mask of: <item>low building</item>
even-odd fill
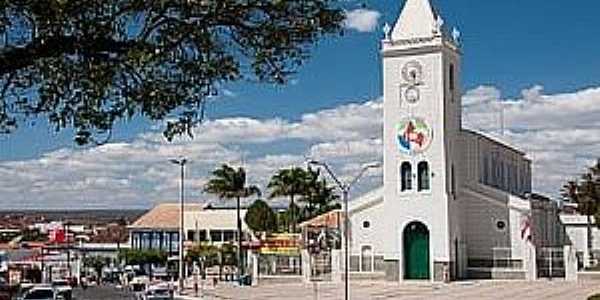
[[[168,203],[158,205],[129,226],[130,243],[131,249],[156,250],[164,251],[171,255],[176,255],[179,251],[180,205]],[[217,208],[195,204],[186,204],[184,210],[184,241],[217,244],[229,243],[237,241],[237,213],[235,208]],[[250,233],[244,220],[246,209],[241,209],[242,227],[244,237],[248,237]]]
[[[597,265],[600,257],[600,230],[596,224],[595,219],[593,216],[589,220],[591,224],[588,234],[588,219],[586,216],[574,213],[561,213],[560,218],[565,227],[565,231],[568,241],[576,252],[579,270]]]

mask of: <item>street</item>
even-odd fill
[[[134,300],[135,298],[133,294],[119,289],[117,289],[113,286],[94,286],[83,290],[79,288],[74,289],[73,299],[76,300]]]
[[[402,284],[379,282],[352,282],[351,299],[460,299],[464,300],[473,299],[515,299],[519,298],[536,299],[562,299],[585,300],[589,296],[600,292],[597,281],[585,281],[573,282],[540,280],[532,282],[520,281],[483,281],[459,282],[450,284],[410,283]],[[306,285],[298,283],[291,284],[275,284],[256,287],[246,287],[242,288],[230,285],[221,285],[216,289],[207,289],[204,294],[206,299],[242,299],[251,300],[280,299],[285,298],[289,300],[338,299],[343,299],[343,290],[341,286],[333,284]],[[74,300],[135,300],[134,295],[117,289],[112,286],[101,286],[99,287],[91,287],[84,291],[78,288],[74,290]],[[175,299],[201,299],[188,296]]]

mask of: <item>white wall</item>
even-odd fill
[[[350,242],[353,255],[359,255],[361,250],[361,245],[368,245],[372,246],[373,252],[377,254],[381,254],[385,248],[386,241],[381,234],[381,233],[386,231],[387,227],[384,221],[385,213],[383,203],[379,202],[374,206],[368,208],[351,214],[351,238]],[[363,223],[366,221],[370,223],[370,228],[363,228]]]
[[[444,62],[442,52],[411,54],[384,58],[384,203],[388,230],[382,232],[384,239],[388,241],[385,246],[386,257],[400,259],[402,237],[403,229],[412,221],[419,221],[426,225],[430,232],[430,240],[432,261],[449,261],[449,250],[447,194],[447,158],[445,138],[444,81]],[[411,156],[401,153],[397,144],[397,130],[395,125],[402,120],[412,116],[424,119],[433,129],[433,140],[427,151],[421,154]],[[402,82],[400,71],[405,64],[417,59],[423,67],[424,85],[421,86],[421,100],[416,104],[412,105],[402,101],[400,95],[400,86]],[[400,193],[399,176],[400,165],[404,161],[411,161],[413,166],[413,174],[415,174],[417,163],[421,161],[428,161],[432,175],[431,182],[431,192],[416,192],[416,177],[413,178],[413,188],[411,192]]]

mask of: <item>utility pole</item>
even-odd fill
[[[335,182],[338,187],[342,192],[343,207],[344,213],[343,231],[344,245],[344,290],[345,300],[349,300],[349,263],[350,259],[349,252],[349,228],[350,224],[349,219],[349,193],[351,189],[364,174],[368,170],[374,168],[378,168],[382,165],[379,163],[374,163],[363,166],[359,172],[349,183],[345,183],[340,180],[326,163],[314,160],[308,162],[309,165],[315,165],[323,167]]]
[[[171,159],[170,162],[180,166],[180,217],[179,240],[179,289],[180,295],[184,290],[184,233],[185,235],[184,228],[184,184],[185,170],[185,166],[188,162],[186,158],[182,158],[180,159]]]

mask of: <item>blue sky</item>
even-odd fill
[[[457,0],[449,1],[433,0],[433,4],[440,10],[447,23],[458,27],[462,33],[464,47],[463,76],[464,91],[480,85],[492,85],[498,87],[504,96],[511,97],[518,96],[521,90],[538,84],[544,86],[547,92],[566,92],[597,85],[600,77],[600,27],[595,19],[600,8],[600,2],[583,0],[563,1],[530,0],[526,1],[513,0],[497,1]],[[238,84],[228,87],[236,94],[235,98],[213,103],[209,107],[209,118],[239,116],[296,119],[305,113],[346,103],[375,98],[381,94],[381,80],[378,50],[381,33],[379,25],[375,32],[358,32],[350,30],[345,36],[321,41],[315,49],[312,60],[297,74],[293,84],[283,87],[252,84]],[[71,145],[69,133],[56,135],[51,129],[47,129],[42,122],[33,129],[21,130],[10,138],[0,137],[0,160],[30,158],[49,150]],[[404,1],[392,0],[351,1],[345,6],[349,9],[363,7],[381,12],[380,25],[385,22],[394,23]],[[128,140],[151,125],[140,120],[120,127],[116,140]]]
[[[497,102],[527,100],[527,95],[541,99],[559,99],[572,97],[581,101],[591,101],[577,96],[600,86],[600,27],[595,19],[600,8],[600,2],[585,0],[560,1],[528,0],[483,1],[479,0],[433,0],[449,26],[457,26],[462,33],[463,51],[463,92],[478,102],[492,97]],[[378,0],[374,1],[343,1],[348,12],[363,8],[377,24],[375,28],[348,29],[344,36],[322,40],[315,48],[312,59],[300,71],[287,86],[270,86],[242,83],[226,86],[228,93],[208,106],[208,117],[212,120],[243,117],[267,123],[278,119],[290,123],[301,123],[308,116],[330,110],[335,112],[349,108],[345,105],[359,105],[357,110],[366,109],[381,96],[380,56],[378,52],[383,22],[394,23],[403,2],[398,0]],[[78,150],[71,141],[72,132],[55,133],[40,120],[35,127],[23,129],[8,137],[0,137],[0,162],[5,162],[5,168],[29,161],[39,160],[58,151],[66,150],[74,152],[88,150]],[[273,153],[251,144],[235,143],[235,149],[247,152],[250,157],[257,158],[300,154],[297,149],[328,141],[284,138],[285,142],[271,141],[268,148]],[[139,119],[127,124],[119,124],[114,141],[131,145],[140,140],[142,135],[158,134],[153,124]],[[583,153],[573,159],[578,163],[582,163],[589,158]],[[149,183],[143,183],[138,190],[147,192]],[[475,126],[494,129],[489,123]],[[130,201],[144,196],[137,193]],[[31,206],[35,206],[38,200],[32,200]],[[598,103],[593,93],[593,104]],[[84,176],[74,172],[75,177]]]

